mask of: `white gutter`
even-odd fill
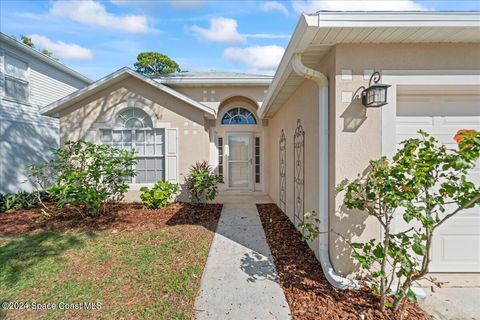
[[[359,283],[355,280],[351,280],[341,276],[336,273],[331,263],[329,251],[329,216],[328,193],[328,162],[329,158],[328,153],[329,148],[328,143],[329,136],[328,131],[328,80],[326,76],[320,72],[307,67],[302,62],[302,53],[294,53],[292,59],[292,67],[297,74],[307,79],[313,80],[317,83],[319,90],[319,162],[320,166],[319,171],[319,232],[319,257],[323,272],[329,283],[335,287],[341,289],[356,289],[360,287]]]

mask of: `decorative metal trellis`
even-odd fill
[[[280,203],[280,209],[284,212],[286,212],[286,140],[283,128],[280,135],[279,148],[279,181]]]
[[[304,190],[305,170],[304,166],[305,156],[305,133],[302,125],[300,119],[297,119],[297,126],[294,135],[294,214],[293,221],[296,226],[299,221],[303,222],[304,218]]]

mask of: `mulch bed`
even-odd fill
[[[426,320],[431,318],[416,304],[408,301],[403,310],[403,317],[388,310],[383,313],[377,308],[379,299],[370,289],[364,286],[357,290],[342,290],[332,287],[325,278],[320,264],[307,244],[301,240],[301,235],[288,218],[275,204],[258,204],[257,207],[276,266],[277,272],[291,310],[293,319],[360,319],[360,312],[364,313],[365,319],[420,320]]]
[[[52,204],[47,205],[49,216],[45,215],[40,208],[0,213],[0,236],[11,236],[20,235],[36,231],[99,231],[103,230],[122,231],[140,230],[145,231],[154,230],[166,226],[170,226],[188,224],[201,225],[211,230],[215,230],[222,208],[222,204],[202,204],[198,206],[195,214],[192,213],[192,205],[185,203],[174,203],[164,208],[156,210],[144,209],[141,203],[118,203],[109,205],[106,213],[94,217],[82,215],[82,208],[74,207],[57,208]]]

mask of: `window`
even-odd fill
[[[28,76],[28,64],[16,58],[9,55],[5,55],[5,96],[22,102],[28,102],[28,93],[29,89]]]
[[[260,183],[260,137],[255,137],[255,183]]]
[[[218,175],[223,178],[223,137],[218,137]]]
[[[244,108],[238,107],[236,107],[231,109],[224,115],[222,119],[221,124],[226,125],[253,125],[257,124],[256,118],[255,117],[252,112]]]
[[[117,116],[116,121],[116,125],[127,128],[153,128],[152,120],[148,114],[144,111],[140,109],[136,108],[132,108],[122,112]]]
[[[101,139],[102,143],[129,150],[135,150],[137,156],[136,175],[130,183],[154,183],[159,180],[165,180],[165,129],[153,129],[152,120],[143,110],[135,108],[136,109],[129,109],[120,113],[117,117],[115,123],[124,129],[112,129],[102,130],[102,134]]]

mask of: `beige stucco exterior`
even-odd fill
[[[131,76],[125,79],[115,83],[100,91],[85,98],[63,110],[59,112],[61,144],[69,140],[84,139],[100,143],[100,130],[104,128],[111,128],[118,113],[127,108],[133,107],[139,107],[148,113],[154,121],[154,127],[163,128],[174,128],[178,130],[178,171],[177,180],[183,183],[183,178],[193,163],[204,160],[216,167],[218,160],[218,155],[215,143],[218,136],[223,136],[228,132],[243,132],[247,130],[262,138],[262,142],[266,138],[265,129],[259,120],[259,125],[251,127],[238,126],[226,127],[220,125],[219,120],[190,104],[149,84]],[[215,108],[215,113],[222,117],[224,110],[234,106],[240,106],[245,107],[255,113],[261,101],[267,86],[211,86],[205,87],[186,87],[176,86],[174,89],[188,97]],[[262,192],[265,184],[255,184],[255,190]],[[209,104],[203,102],[204,91],[206,97],[210,98]],[[263,162],[267,158],[262,156]],[[221,190],[226,188],[222,185]],[[264,166],[262,162],[262,172]]]
[[[117,106],[121,105],[120,110],[129,99],[134,99],[139,103],[153,112],[157,118],[157,126],[178,128],[178,161],[179,181],[183,180],[182,175],[186,173],[191,165],[197,161],[209,160],[209,147],[208,122],[204,116],[204,112],[133,77],[130,77],[81,101],[61,112],[60,119],[60,135],[62,143],[68,140],[89,139],[95,139],[94,134],[102,127],[107,127],[106,123],[119,111]]]
[[[342,206],[343,194],[337,194],[334,187],[347,179],[351,181],[367,170],[369,160],[380,157],[382,153],[382,110],[389,107],[366,109],[361,103],[359,96],[362,86],[368,86],[368,80],[364,80],[364,70],[401,70],[408,78],[409,70],[416,72],[424,70],[426,74],[448,70],[457,70],[461,74],[465,70],[480,70],[480,44],[470,44],[342,44],[334,47],[318,64],[315,68],[325,74],[329,80],[329,214],[331,234],[329,251],[332,263],[336,271],[344,275],[352,273],[356,269],[350,256],[351,252],[348,246],[336,233],[350,240],[381,238],[380,228],[375,221],[358,212],[347,210]],[[279,205],[279,139],[281,129],[284,129],[287,141],[287,205],[286,214],[293,218],[293,133],[297,118],[301,119],[306,133],[305,184],[305,211],[318,208],[318,104],[318,88],[312,80],[304,80],[296,91],[269,120],[270,147],[269,145],[270,162],[269,196]],[[342,102],[342,92],[355,94],[353,101]],[[347,80],[342,79],[342,69],[352,70],[352,78]],[[318,243],[312,243],[311,247],[317,255]]]
[[[268,85],[231,85],[227,86],[223,85],[205,86],[200,85],[198,86],[186,86],[172,85],[171,87],[177,91],[213,109],[218,112],[221,105],[223,105],[223,102],[230,98],[240,97],[244,97],[256,102],[257,106],[261,105],[265,96],[265,94],[268,88]]]

